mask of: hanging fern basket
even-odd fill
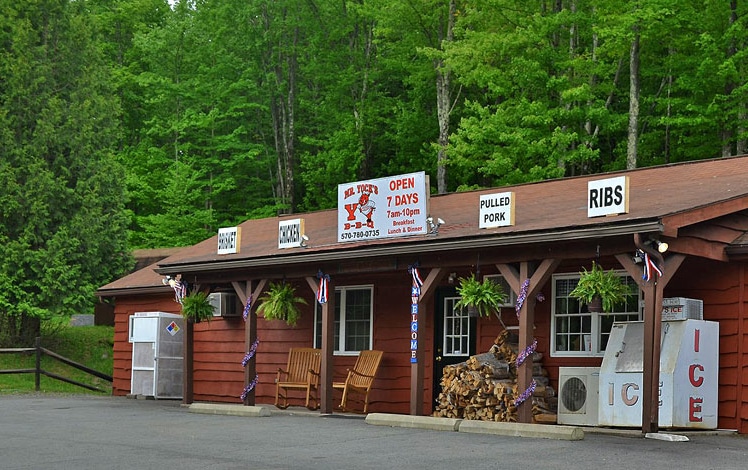
[[[295,326],[301,315],[298,305],[307,305],[306,299],[296,296],[295,287],[282,281],[281,283],[270,283],[269,289],[260,298],[261,303],[257,309],[257,315],[261,315],[267,320],[282,320],[291,326]]]

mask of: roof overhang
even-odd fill
[[[662,232],[663,226],[659,218],[651,220],[638,220],[630,223],[597,225],[581,228],[577,227],[564,230],[559,230],[519,233],[503,233],[469,238],[440,240],[435,237],[424,243],[409,242],[376,246],[362,246],[351,249],[344,249],[313,252],[281,256],[269,256],[218,261],[213,259],[202,261],[189,261],[159,264],[156,272],[162,274],[182,274],[242,269],[263,268],[296,264],[334,262],[353,259],[387,257],[485,248],[489,246],[507,246],[544,244],[585,239],[595,239],[642,233]]]
[[[127,287],[112,289],[100,289],[94,294],[101,298],[104,297],[115,297],[121,295],[133,296],[134,295],[157,295],[172,291],[172,288],[168,286],[159,285],[157,286]]]

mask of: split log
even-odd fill
[[[433,416],[491,421],[517,422],[517,408],[514,403],[519,393],[516,380],[516,360],[518,348],[516,335],[502,332],[488,352],[472,356],[465,362],[445,367],[440,383],[442,390],[437,400]],[[547,371],[542,366],[543,354],[536,352],[533,356],[533,375],[537,385],[532,398],[533,415],[544,415],[535,422],[549,422],[551,416],[555,417],[557,402],[554,389],[550,388]]]

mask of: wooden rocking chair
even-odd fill
[[[361,351],[353,369],[348,369],[348,374],[345,382],[334,382],[332,387],[343,391],[342,399],[339,408],[346,412],[347,401],[350,393],[358,393],[363,395],[363,414],[367,413],[369,396],[375,376],[383,355],[383,351],[371,350]]]
[[[312,410],[319,407],[318,392],[320,375],[321,349],[305,348],[292,348],[289,352],[288,362],[286,370],[278,368],[276,380],[276,393],[275,406],[279,408],[284,409],[288,407],[288,390],[305,390],[306,398],[305,406]]]

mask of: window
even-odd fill
[[[372,349],[373,307],[373,286],[355,286],[353,287],[341,287],[335,289],[335,313],[334,352],[343,355],[349,353],[356,353],[362,350]],[[320,303],[315,303],[315,347],[321,347],[322,341],[322,312]]]
[[[502,288],[506,296],[505,302],[500,306],[505,307],[510,307],[514,308],[516,303],[516,293],[512,290],[507,282],[502,275],[488,275],[483,278],[487,278],[500,285]]]
[[[552,296],[553,296],[551,333],[552,341],[551,348],[553,356],[602,356],[605,351],[613,322],[620,321],[637,321],[641,319],[640,306],[640,292],[634,280],[623,272],[619,273],[632,288],[631,292],[625,304],[617,305],[613,313],[591,313],[576,299],[568,295],[575,288],[579,278],[578,274],[553,275]]]
[[[443,348],[443,356],[466,356],[471,354],[470,348],[471,322],[466,308],[460,309],[455,309],[455,305],[460,299],[460,297],[445,297],[444,302]]]

